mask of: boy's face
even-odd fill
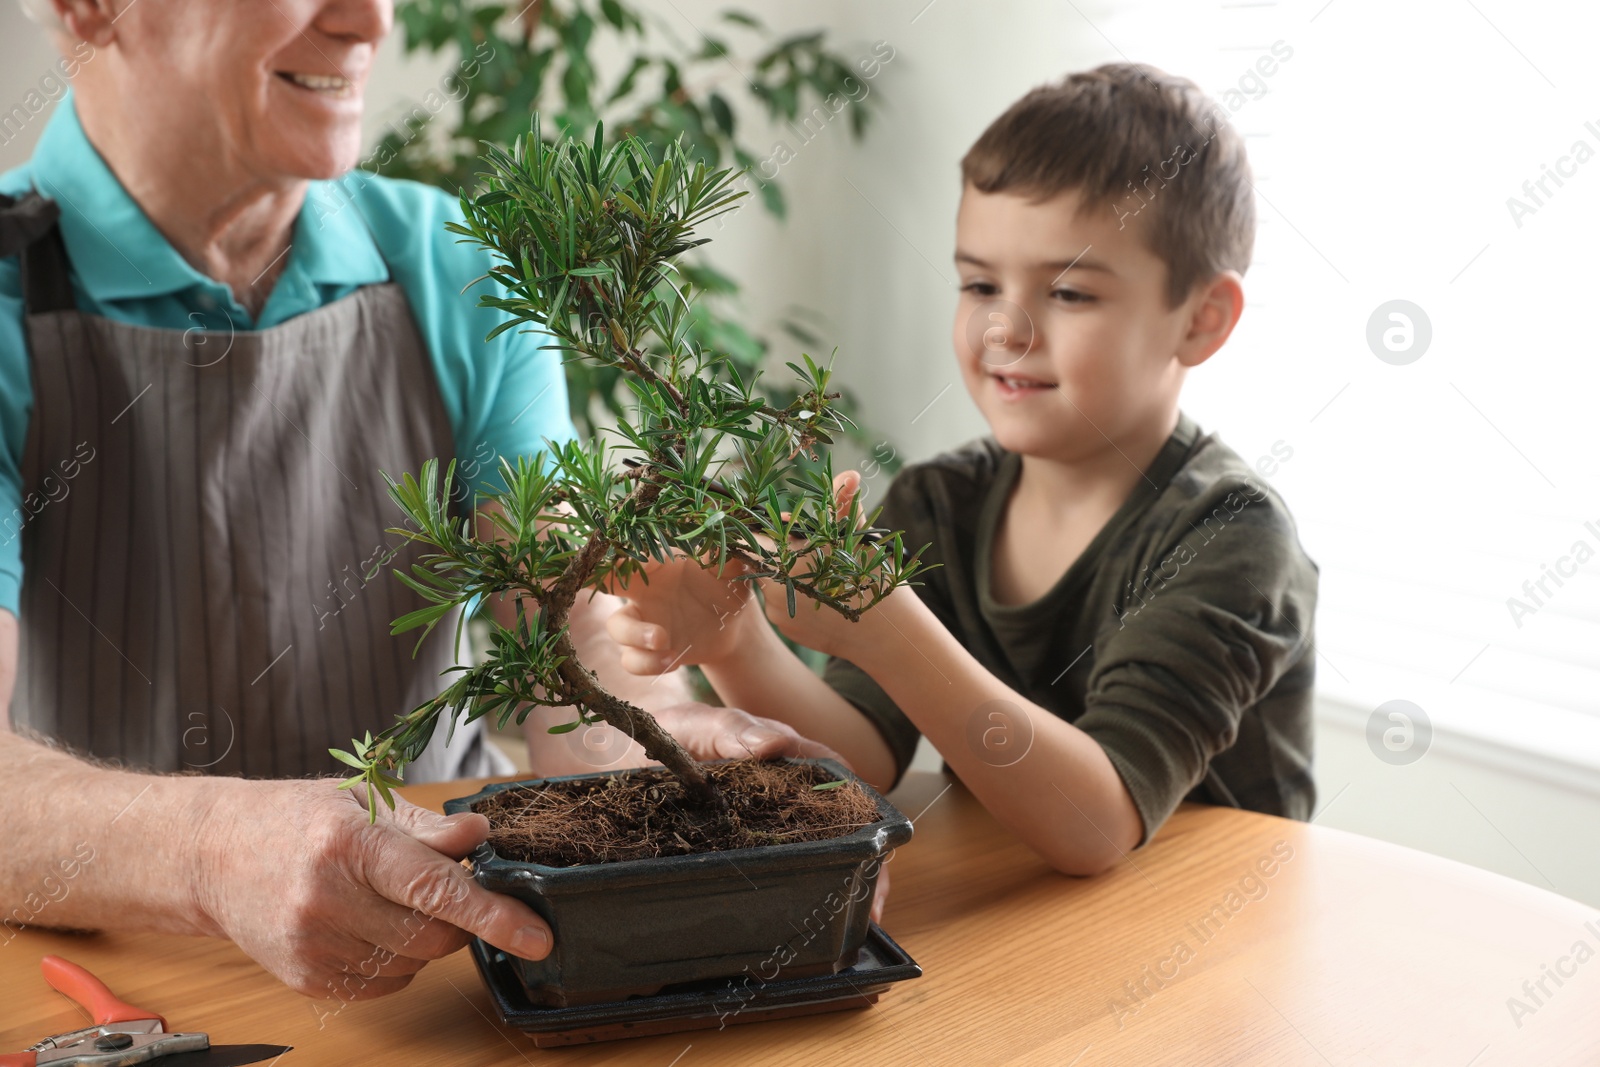
[[[1123,229],[1111,207],[1079,215],[1079,195],[1074,189],[1040,202],[1008,193],[988,194],[967,186],[957,216],[956,262],[962,287],[952,338],[964,381],[999,443],[1009,451],[1066,462],[1083,461],[1115,446],[1168,435],[1184,373],[1185,340],[1190,334],[1195,298],[1169,309],[1166,299],[1167,267],[1145,244],[1133,219]]]

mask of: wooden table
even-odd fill
[[[272,1042],[295,1045],[282,1064],[649,1065],[653,1067],[990,1064],[1095,1065],[1513,1065],[1600,1064],[1600,915],[1573,901],[1487,872],[1351,834],[1250,813],[1192,806],[1179,810],[1148,847],[1102,877],[1083,881],[1056,875],[993,821],[963,788],[938,775],[912,775],[892,799],[916,820],[916,837],[892,861],[893,890],[883,926],[925,967],[925,977],[895,986],[863,1010],[568,1049],[536,1049],[523,1034],[500,1027],[466,953],[430,965],[399,995],[344,1005],[307,1001],[278,984],[229,943],[146,935],[76,937],[28,930],[0,948],[0,1048],[9,1051],[83,1023],[71,1004],[45,987],[36,965],[41,954],[59,953],[88,966],[128,1001],[164,1013],[175,1027],[208,1030],[217,1043]],[[407,789],[410,799],[431,806],[478,789],[478,782]],[[1512,996],[1530,1009],[1512,1015]]]

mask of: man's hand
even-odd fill
[[[393,814],[381,806],[376,826],[356,797],[330,779],[302,781],[220,781],[200,834],[200,884],[195,887],[196,906],[215,928],[290,987],[308,996],[349,1000],[377,997],[404,988],[427,961],[455,952],[476,935],[508,953],[532,959],[544,958],[552,947],[549,928],[528,905],[480,887],[458,862],[487,837],[489,821],[479,814],[438,815],[399,799]]]
[[[788,757],[833,759],[849,768],[849,761],[828,746],[801,736],[793,727],[775,720],[760,718],[737,708],[713,706],[697,702],[689,702],[661,709],[653,713],[658,722],[698,760],[749,758],[774,760]]]

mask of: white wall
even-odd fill
[[[719,238],[715,254],[749,281],[750,309],[758,321],[774,321],[789,304],[803,304],[828,316],[823,355],[838,345],[838,366],[870,412],[870,426],[910,459],[926,458],[985,429],[958,380],[949,338],[956,294],[952,255],[960,157],[988,122],[1024,91],[1052,75],[1096,61],[1096,42],[1062,19],[1060,5],[1016,2],[973,4],[945,0],[863,4],[834,0],[784,7],[789,26],[828,25],[845,54],[867,56],[879,40],[894,48],[894,57],[871,86],[884,105],[863,145],[853,145],[841,121],[804,146],[792,130],[778,129],[759,143],[770,151],[780,139],[798,153],[779,173],[793,206],[786,226],[755,210],[741,212]],[[692,24],[705,27],[721,2],[675,3]],[[1079,5],[1097,14],[1102,2]]]
[[[1353,139],[1363,153],[1330,151],[1328,171],[1355,170],[1369,190],[1394,184],[1383,160],[1396,133],[1339,110],[1337,100],[1296,97],[1294,79],[1317,63],[1376,70],[1377,59],[1361,52],[1364,32],[1390,18],[1371,2],[1185,5],[1144,2],[1016,0],[978,5],[951,0],[821,1],[804,5],[754,5],[782,27],[827,26],[846,54],[865,56],[882,40],[895,54],[871,87],[885,103],[864,146],[854,146],[840,122],[805,144],[789,130],[752,139],[765,151],[781,138],[797,153],[781,174],[792,207],[788,224],[776,224],[755,206],[736,215],[716,237],[715,260],[746,283],[749,314],[757,324],[772,324],[793,304],[823,313],[824,354],[837,344],[841,374],[863,399],[869,424],[912,460],[926,457],[984,430],[955,375],[949,337],[955,295],[950,261],[958,159],[986,123],[1028,87],[1064,72],[1130,54],[1189,74],[1215,92],[1264,45],[1287,33],[1302,58],[1242,120],[1265,192],[1343,264],[1391,266],[1397,251],[1376,232],[1330,233],[1315,198],[1297,203],[1294,186],[1326,175],[1274,173],[1270,122],[1289,133]],[[1369,709],[1388,692],[1368,702],[1323,699],[1318,706],[1318,775],[1324,810],[1317,821],[1464,860],[1600,906],[1600,773],[1517,757],[1508,747],[1479,743],[1442,725],[1428,754],[1408,767],[1390,766],[1371,753],[1364,734]],[[1262,307],[1286,308],[1306,291],[1349,304],[1364,319],[1370,294],[1335,290],[1286,219],[1266,209],[1252,285],[1255,322],[1194,391],[1195,410],[1249,456],[1265,451],[1275,434],[1251,413],[1326,399],[1346,376],[1345,353],[1301,362],[1297,357],[1329,331],[1329,318],[1309,313],[1263,317]],[[1341,459],[1370,428],[1353,409],[1343,425],[1328,417],[1294,438],[1300,458],[1281,486],[1292,504],[1321,478],[1342,477]],[[0,1],[0,108],[8,107],[50,64],[43,41]],[[446,63],[401,64],[392,52],[384,55],[371,92],[370,130],[398,103],[435,85]],[[1481,28],[1483,90],[1535,108],[1543,91],[1492,31]],[[1384,52],[1386,84],[1403,84],[1391,108],[1447,108],[1448,100],[1428,96],[1430,52],[1419,46],[1406,63]],[[1486,0],[1483,10],[1559,75],[1551,26]],[[677,0],[654,11],[686,38],[711,25],[727,0]],[[1488,150],[1479,145],[1441,155],[1440,179]],[[1513,313],[1494,304],[1495,267],[1486,260],[1488,288],[1466,302],[1505,317]],[[1481,241],[1469,232],[1444,258],[1464,263]],[[25,159],[27,138],[0,148],[0,168]],[[1438,433],[1488,433],[1481,427],[1438,423]],[[1343,577],[1324,581],[1325,598],[1337,599]],[[1328,649],[1342,668],[1357,675],[1344,651]],[[1451,20],[1459,15],[1428,5],[1426,17]],[[1334,553],[1332,541],[1312,547],[1314,555]],[[1399,286],[1391,270],[1376,288]],[[1391,40],[1373,32],[1373,50]]]

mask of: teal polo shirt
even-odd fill
[[[143,326],[174,329],[252,330],[268,328],[341,299],[359,287],[392,279],[404,289],[432,360],[445,410],[451,420],[459,466],[476,465],[475,484],[498,479],[499,459],[536,454],[550,441],[575,438],[560,358],[546,332],[509,330],[487,343],[483,337],[508,316],[475,305],[490,280],[462,293],[493,266],[489,251],[459,243],[444,223],[462,220],[458,201],[440,190],[414,182],[377,177],[358,170],[336,181],[312,182],[296,224],[286,263],[258,319],[234,300],[230,289],[189,266],[133,200],[86,137],[69,93],[52,114],[29,163],[0,175],[0,192],[18,197],[33,188],[60,204],[60,226],[72,266],[76,307],[88,313]],[[18,258],[0,258],[0,606],[17,615],[22,577],[22,488],[20,470],[33,401]]]

